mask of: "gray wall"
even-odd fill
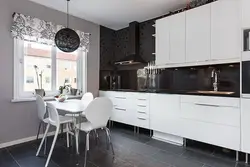
[[[10,102],[13,97],[13,40],[10,33],[10,29],[12,22],[12,16],[13,12],[16,12],[32,16],[59,24],[65,25],[66,20],[66,16],[64,13],[51,9],[45,7],[34,3],[27,0],[0,0],[0,144],[3,143],[23,138],[29,137],[35,135],[37,130],[38,124],[35,102],[31,102],[13,103]],[[99,25],[74,17],[70,17],[70,27],[86,32],[91,33],[91,43],[87,61],[88,70],[87,77],[87,89],[97,95],[99,87],[99,32],[100,34]]]

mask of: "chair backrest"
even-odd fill
[[[88,106],[91,101],[93,101],[94,97],[92,93],[90,92],[88,92],[84,94],[81,99],[84,104],[84,105]]]
[[[55,126],[59,126],[60,124],[59,115],[57,110],[53,104],[49,103],[47,103],[48,117],[49,115],[48,119],[49,117],[49,123]]]
[[[37,107],[38,117],[40,120],[43,120],[46,113],[46,107],[45,103],[43,99],[40,95],[37,95],[36,98],[36,103]]]
[[[93,127],[98,128],[104,127],[106,126],[109,119],[111,117],[113,105],[111,100],[109,98],[103,97],[99,97],[97,98],[96,98],[89,104],[85,110],[85,114],[87,119],[92,125]]]

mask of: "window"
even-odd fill
[[[34,83],[34,77],[32,76],[27,76],[26,79],[26,83],[29,84]]]
[[[84,92],[86,85],[84,81],[86,81],[86,67],[85,62],[86,56],[86,52],[79,50],[72,53],[65,53],[61,51],[55,47],[47,45],[32,42],[28,42],[20,40],[15,39],[15,55],[14,61],[15,64],[14,69],[15,75],[14,83],[14,98],[30,97],[34,96],[34,90],[39,88],[42,86],[46,93],[46,97],[47,96],[57,95],[59,87],[65,85],[63,84],[71,85],[72,88],[78,89]],[[42,78],[38,77],[37,79],[37,73],[39,74],[42,73]],[[35,65],[37,68],[37,72],[34,67]]]

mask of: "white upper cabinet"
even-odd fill
[[[221,0],[211,3],[211,59],[214,60],[240,58],[241,52],[241,22],[240,5],[240,1],[238,0]]]
[[[250,0],[241,0],[242,12],[242,27],[245,28],[250,28],[250,18],[249,20],[250,16],[250,12],[249,8],[250,4]]]
[[[210,60],[211,50],[211,6],[212,5],[208,4],[203,6],[192,9],[186,12],[186,62],[193,62],[206,61]]]
[[[169,19],[167,16],[166,18],[160,19],[156,21],[156,65],[161,65],[168,64],[170,56],[169,57],[170,51],[169,42],[170,38],[169,33]]]
[[[185,35],[186,31],[186,14],[185,12],[181,12],[183,13],[173,15],[169,17],[170,37],[170,63],[185,63],[186,47],[186,39]]]

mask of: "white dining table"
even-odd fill
[[[71,115],[75,125],[79,124],[79,129],[81,125],[80,119],[73,119],[78,117],[81,116],[79,115],[84,116],[84,111],[86,108],[86,106],[82,100],[72,99],[71,100],[67,100],[63,102],[53,101],[49,101],[45,103],[48,103],[53,104],[57,110],[61,110]],[[76,127],[74,130],[74,134],[73,132],[70,132],[70,134],[75,135],[75,132],[76,134],[78,130]],[[76,148],[76,153],[79,154],[79,150],[77,149]],[[79,144],[78,142],[77,145]]]
[[[47,103],[53,104],[57,110],[62,110],[70,114],[80,114],[80,113],[84,114],[84,110],[86,109],[86,105],[83,104],[85,103],[81,100],[73,99],[69,100],[67,100],[63,102],[53,101],[48,101]]]

